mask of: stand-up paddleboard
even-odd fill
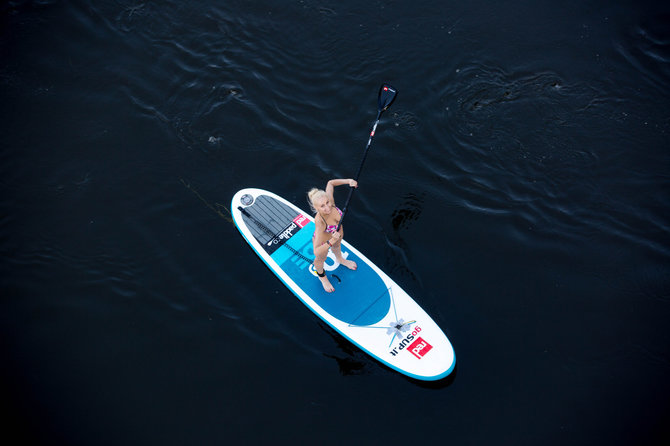
[[[252,248],[270,269],[301,301],[325,322],[355,345],[387,366],[413,378],[430,381],[446,377],[455,367],[454,351],[448,339],[439,327],[417,303],[378,267],[346,241],[342,241],[343,257],[356,261],[358,268],[354,271],[340,266],[330,252],[324,268],[335,289],[334,293],[326,293],[311,264],[314,258],[312,241],[315,225],[311,216],[283,198],[265,190],[249,188],[241,190],[233,196],[231,208],[235,225]]]

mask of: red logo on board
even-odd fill
[[[408,349],[416,358],[420,359],[428,353],[433,347],[425,341],[419,336],[413,343],[409,345]]]
[[[308,224],[309,223],[309,219],[305,216],[301,214],[300,214],[292,221],[301,228],[302,228]]]

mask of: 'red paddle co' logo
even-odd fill
[[[303,228],[305,226],[309,223],[309,219],[305,216],[301,214],[299,214],[293,221],[299,228]]]
[[[400,342],[389,352],[392,356],[396,356],[400,351],[405,350],[409,351],[414,356],[419,359],[423,358],[433,347],[426,341],[418,335],[422,330],[420,326],[416,325],[410,333],[411,328],[409,326],[417,321],[404,322],[401,318],[398,322],[392,322],[387,330],[387,334],[394,334],[393,339],[400,338]]]
[[[416,358],[420,359],[433,348],[433,347],[420,337],[419,337],[410,345],[409,345],[408,349]]]

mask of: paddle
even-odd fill
[[[366,159],[373,138],[382,113],[387,110],[394,100],[397,94],[397,90],[388,84],[383,84],[380,88],[378,96],[378,113],[370,134],[364,153],[363,157],[358,169],[355,179],[357,182],[361,173],[363,165]],[[337,228],[338,231],[343,222],[347,212],[349,204],[356,189],[351,186],[347,200],[344,206],[341,218]]]

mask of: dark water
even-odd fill
[[[0,208],[2,396],[5,433],[46,444],[386,444],[523,445],[662,444],[670,435],[670,307],[670,7],[659,2],[449,1],[83,1],[11,1],[0,8],[1,200]],[[258,261],[228,219],[229,200],[240,187],[265,187],[304,207],[304,191],[333,177],[354,176],[376,111],[376,91],[382,82],[391,82],[401,93],[380,124],[347,224],[347,239],[383,268],[433,316],[454,344],[458,364],[450,378],[434,385],[419,384],[381,366],[322,324]]]

